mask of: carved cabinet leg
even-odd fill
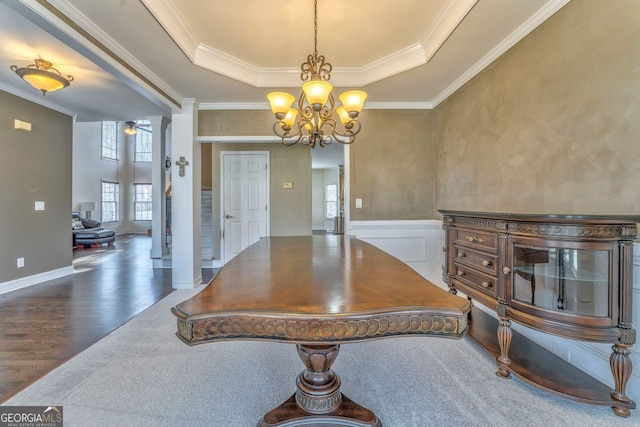
[[[625,403],[630,401],[630,399],[626,394],[625,389],[632,372],[632,362],[629,356],[630,354],[629,345],[617,343],[612,348],[613,351],[610,357],[610,364],[613,376],[614,377],[615,389],[611,394],[614,399]],[[628,417],[630,414],[630,409],[623,407],[619,407],[613,406],[612,408],[615,413],[622,417]]]
[[[500,300],[498,304],[497,311],[499,322],[497,333],[498,340],[501,352],[500,356],[497,358],[498,364],[498,369],[496,373],[499,377],[510,378],[510,372],[504,367],[511,363],[509,356],[509,351],[512,340],[512,336],[511,321],[506,316],[506,303]]]

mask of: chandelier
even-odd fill
[[[286,146],[291,146],[299,142],[312,148],[317,144],[323,147],[330,144],[334,141],[344,144],[350,144],[355,141],[355,136],[360,132],[361,126],[357,119],[367,96],[366,92],[354,90],[342,93],[339,98],[342,105],[336,108],[335,100],[332,93],[333,85],[329,82],[332,65],[325,61],[324,55],[318,55],[317,46],[317,0],[314,0],[314,51],[301,66],[301,81],[306,82],[302,86],[302,92],[298,100],[297,109],[291,107],[296,98],[292,95],[284,92],[272,92],[267,96],[276,119],[273,128],[274,133],[282,139],[282,143]],[[336,113],[342,125],[342,129],[339,128],[333,114]]]
[[[70,82],[74,80],[73,76],[67,74],[66,78],[55,68],[51,62],[41,59],[35,59],[35,63],[19,69],[15,64],[10,67],[17,75],[37,89],[41,91],[44,95],[48,92],[52,92],[63,88],[69,86]]]

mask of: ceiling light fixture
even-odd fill
[[[137,132],[136,127],[136,123],[132,121],[127,121],[126,123],[125,121],[126,127],[124,128],[124,132],[128,135],[136,135]]]
[[[35,63],[22,68],[13,65],[9,68],[35,88],[41,91],[44,95],[48,92],[52,92],[63,88],[69,86],[70,82],[74,80],[73,76],[67,75],[65,79],[57,69],[53,67],[51,62],[41,59],[35,59]]]
[[[314,51],[301,66],[301,81],[306,82],[302,86],[302,92],[298,101],[298,109],[290,108],[296,98],[292,95],[284,92],[273,92],[267,95],[276,118],[273,128],[274,133],[281,138],[284,145],[290,146],[299,142],[312,148],[317,144],[323,147],[330,144],[334,141],[344,144],[350,144],[355,141],[355,136],[360,132],[361,126],[357,119],[367,96],[366,92],[354,90],[342,93],[339,97],[342,105],[336,109],[332,92],[333,86],[329,82],[332,65],[326,61],[323,55],[318,56],[317,47],[317,0],[314,0]],[[336,112],[344,128],[342,132],[338,130],[336,120],[332,117]],[[299,113],[299,120],[295,121]]]

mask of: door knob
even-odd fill
[[[226,219],[233,218],[233,216],[227,214],[226,216],[225,214],[225,217]]]

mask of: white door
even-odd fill
[[[256,242],[262,237],[269,235],[268,178],[268,152],[221,152],[223,199],[221,204],[222,210],[222,245],[224,249],[223,260],[226,263],[247,247]]]

